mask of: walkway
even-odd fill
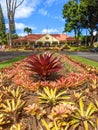
[[[92,60],[98,62],[98,51],[97,53],[89,52],[67,52],[61,51],[63,52],[59,52],[63,54],[74,55],[79,56]]]
[[[27,56],[31,54],[33,54],[33,52],[24,52],[15,51],[11,52],[0,52],[0,62],[12,59],[19,56]]]
[[[27,56],[32,54],[35,52],[22,52],[16,51],[14,52],[0,52],[0,62],[7,60],[9,60],[16,57],[21,56]],[[62,54],[75,55],[80,56],[85,58],[90,59],[94,61],[97,61],[98,63],[98,53],[86,52],[68,52],[62,51],[58,53]]]

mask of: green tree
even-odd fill
[[[18,34],[12,34],[12,39],[18,39],[19,38]]]
[[[32,34],[32,29],[27,27],[25,29],[24,27],[24,32],[27,32],[27,34]]]
[[[65,25],[64,32],[71,32],[73,30],[76,38],[78,35],[78,38],[81,34],[82,28],[81,20],[82,16],[80,14],[80,6],[77,2],[73,0],[69,0],[69,2],[68,3],[64,5],[63,10],[63,17],[65,20]]]
[[[90,41],[90,46],[93,46],[94,38],[93,34],[96,29],[97,27],[98,29],[98,7],[97,9],[98,5],[98,0],[79,0],[81,1],[77,0],[69,0],[67,4],[64,5],[63,10],[63,17],[65,20],[65,26],[64,31],[67,32],[65,31],[71,32],[73,29],[76,37],[77,36],[79,37],[81,35],[82,29],[84,29],[88,30],[91,38]]]
[[[4,44],[6,41],[6,31],[5,22],[2,10],[1,3],[0,5],[0,44]]]
[[[93,46],[94,39],[94,35],[93,34],[96,29],[97,29],[98,21],[98,1],[96,0],[90,1],[92,0],[81,0],[81,4],[83,9],[81,10],[82,14],[86,15],[85,16],[85,20],[82,21],[82,23],[84,27],[84,28],[88,29],[89,32],[91,37],[90,42],[90,46]]]

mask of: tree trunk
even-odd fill
[[[75,28],[74,30],[75,38],[77,37],[77,33]]]
[[[86,33],[85,42],[85,46],[89,45],[88,44],[87,41],[88,43],[87,39],[88,35],[87,34],[87,30],[86,28]]]
[[[11,24],[9,19],[8,17],[9,25],[9,47],[12,48],[12,39],[11,28]]]
[[[11,49],[12,47],[12,34],[15,33],[15,21],[14,20],[16,8],[17,8],[22,4],[24,0],[22,0],[18,3],[17,4],[17,0],[6,0],[7,13],[9,25],[9,45]]]
[[[91,36],[90,43],[90,47],[93,47],[94,38],[93,34],[93,30],[91,30]]]

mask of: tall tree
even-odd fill
[[[32,34],[32,29],[27,27],[25,29],[24,27],[24,32],[27,32],[27,34]]]
[[[74,30],[75,34],[76,36],[77,34],[77,36],[81,34],[81,31],[83,28],[88,30],[90,35],[91,35],[90,46],[92,46],[94,41],[94,37],[93,34],[96,29],[97,26],[95,25],[98,25],[98,0],[81,0],[77,2],[77,0],[69,0],[67,4],[64,5],[63,10],[63,17],[65,20],[65,27],[64,31],[70,31]]]
[[[94,39],[94,35],[93,35],[95,30],[97,29],[98,21],[98,0],[92,0],[94,1],[88,0],[81,0],[81,4],[83,8],[81,11],[84,15],[85,13],[85,19],[86,20],[82,21],[82,25],[83,24],[85,28],[87,28],[91,36],[90,45],[91,46],[93,46]]]
[[[2,10],[1,3],[0,6],[0,43],[3,44],[6,42],[6,32],[5,23],[4,16]]]
[[[63,10],[63,17],[65,20],[65,26],[64,31],[67,32],[65,31],[71,32],[73,29],[75,36],[75,37],[80,36],[82,29],[81,19],[80,10],[80,4],[79,6],[77,2],[73,0],[69,0],[69,2],[68,3],[64,5]]]
[[[12,34],[15,33],[15,21],[14,21],[16,9],[22,4],[24,0],[21,0],[19,3],[18,0],[6,0],[7,12],[8,19],[9,25],[9,44],[11,48],[12,46]]]

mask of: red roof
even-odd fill
[[[24,41],[25,42],[26,41],[33,42],[39,39],[45,35],[47,34],[30,34],[22,37],[18,37],[20,38],[14,40],[14,42]],[[60,41],[76,41],[76,39],[65,34],[49,34]]]
[[[68,36],[65,34],[51,34],[51,35],[60,41],[65,41]]]
[[[66,40],[69,41],[76,41],[78,40],[73,37],[67,37]]]

